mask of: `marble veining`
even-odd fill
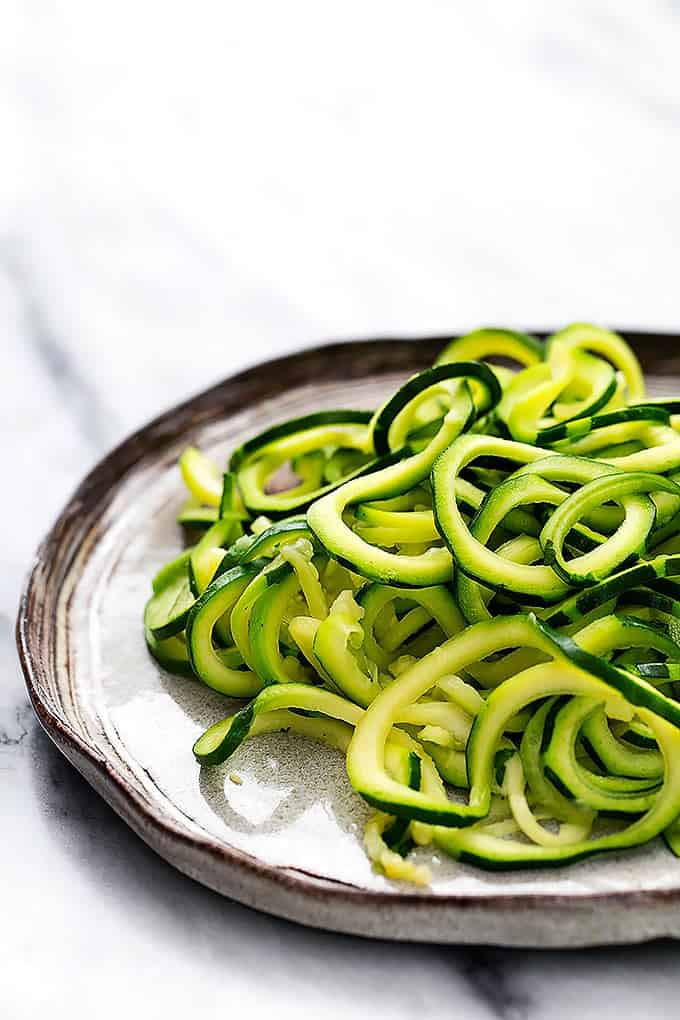
[[[462,975],[474,993],[488,1008],[492,1015],[503,1020],[523,1020],[529,1016],[532,1008],[532,999],[528,991],[522,987],[517,987],[512,970],[507,964],[507,959],[501,950],[473,949],[466,953],[462,951],[460,963]]]
[[[34,353],[39,365],[51,381],[56,399],[63,402],[85,440],[97,451],[106,446],[110,431],[110,418],[104,411],[96,389],[78,367],[77,355],[71,351],[54,330],[50,321],[48,308],[38,292],[27,262],[12,245],[7,244],[0,252],[6,276],[15,291],[24,322],[24,332],[27,343]]]
[[[210,5],[49,3],[8,0],[0,36],[0,322],[4,500],[0,501],[0,792],[3,923],[0,927],[3,1015],[22,1020],[50,1014],[75,1020],[144,1015],[152,1020],[214,1010],[229,994],[243,1016],[363,1016],[368,1002],[375,1018],[434,1014],[511,1020],[676,1017],[680,983],[676,943],[567,953],[464,949],[371,943],[300,928],[229,903],[172,871],[132,834],[53,748],[30,711],[13,650],[13,623],[20,584],[37,543],[85,470],[126,432],[191,392],[264,357],[329,337],[462,329],[487,321],[538,327],[583,316],[629,327],[680,329],[677,253],[679,231],[680,6],[674,2],[479,3],[474,5],[389,3]]]

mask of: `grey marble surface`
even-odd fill
[[[37,542],[82,474],[128,431],[183,396],[266,356],[331,337],[394,332],[445,332],[489,321],[537,327],[584,317],[622,326],[680,329],[677,244],[680,228],[680,6],[675,2],[367,3],[70,3],[6,0],[0,35],[0,332],[4,495],[0,505],[0,739],[1,1013],[9,1018],[163,1017],[237,1010],[236,1015],[408,1017],[420,1012],[469,1018],[676,1017],[680,989],[676,944],[569,954],[388,945],[310,932],[225,902],[170,870],[137,840],[54,750],[30,713],[16,661],[12,631],[19,588]]]

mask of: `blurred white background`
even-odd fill
[[[143,852],[49,748],[32,721],[14,659],[11,634],[17,593],[35,543],[83,472],[126,432],[179,399],[256,360],[326,339],[376,334],[459,331],[482,323],[540,327],[587,317],[615,327],[679,328],[678,241],[680,234],[680,5],[677,0],[436,2],[152,2],[4,0],[0,29],[0,348],[2,355],[0,426],[5,437],[0,618],[5,679],[0,690],[0,812],[7,823],[0,851],[0,872],[16,896],[2,943],[12,1020],[34,1016],[62,979],[94,1003],[96,981],[130,974],[156,975],[153,941],[173,964],[159,1005],[182,1002],[188,947],[174,928],[178,918],[134,886],[149,938],[135,939],[129,873]],[[579,986],[580,1017],[595,1016],[619,989],[619,1016],[646,1016],[652,986],[659,1016],[672,1016],[673,953],[610,953],[594,985],[583,986],[585,957],[570,957],[574,969],[494,954],[500,988],[506,958],[516,984],[494,1004],[493,988],[473,979],[476,957],[415,953],[422,980],[459,992],[467,1016],[539,1016],[570,1017],[572,999],[553,988]],[[186,913],[199,902],[222,939],[221,917],[241,918],[245,970],[255,965],[259,938],[275,953],[274,923],[215,902],[145,856],[144,864]],[[327,939],[353,976],[327,985],[339,1016],[397,960],[409,974],[408,955]],[[204,943],[188,1003],[211,1002],[227,977],[219,958]],[[395,974],[382,1002],[392,1018],[442,998],[405,992]],[[293,967],[283,961],[272,977],[272,994],[302,995]],[[74,905],[105,919],[96,944]],[[301,953],[317,944],[280,926]],[[44,969],[42,989],[28,977],[34,963]]]
[[[24,447],[82,464],[164,406],[238,368],[280,351],[326,339],[375,333],[446,332],[488,323],[539,327],[585,317],[617,326],[674,328],[680,319],[677,242],[680,231],[680,4],[626,0],[547,4],[536,1],[290,3],[46,2],[42,0],[5,0],[0,46],[0,300],[9,394],[1,413],[10,431],[20,411]],[[50,412],[60,397],[58,429]]]

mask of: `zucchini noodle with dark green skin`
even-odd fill
[[[346,756],[348,781],[374,812],[365,827],[365,850],[374,867],[391,880],[428,884],[427,847],[488,869],[565,865],[588,856],[638,846],[662,835],[673,854],[680,851],[680,397],[648,398],[637,357],[622,337],[600,327],[577,322],[542,341],[513,329],[483,328],[449,342],[434,365],[405,381],[377,410],[324,410],[274,425],[235,449],[226,471],[197,449],[185,450],[179,465],[189,493],[176,518],[192,544],[156,574],[143,620],[149,651],[162,668],[243,703],[229,709],[194,743],[194,757],[203,768],[217,768],[259,733],[283,732],[322,742]]]

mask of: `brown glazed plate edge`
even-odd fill
[[[584,945],[643,940],[668,934],[680,935],[680,926],[669,921],[680,906],[680,888],[562,895],[516,894],[486,896],[439,894],[404,890],[370,891],[296,870],[269,865],[238,849],[184,831],[146,803],[120,773],[57,714],[41,691],[41,679],[51,667],[49,648],[54,639],[55,624],[41,613],[41,596],[61,546],[78,517],[98,518],[117,483],[141,460],[158,454],[182,435],[256,401],[304,383],[419,370],[430,362],[453,334],[432,337],[394,337],[330,342],[260,363],[226,379],[152,419],[104,456],[83,479],[39,546],[21,595],[16,627],[17,648],[31,703],[40,723],[53,742],[128,825],[166,861],[193,879],[248,906],[315,927],[374,937],[436,942],[476,942],[488,944],[541,945],[536,936],[521,937],[522,923],[532,929],[531,916],[536,912],[580,915],[605,908],[626,915],[638,909],[651,918],[639,933],[610,939],[595,934],[552,943],[556,945]],[[680,334],[620,330],[636,350],[646,372],[680,373]],[[495,938],[492,923],[487,934],[483,922],[505,911],[515,913],[520,931],[508,938]],[[479,915],[470,939],[463,932],[450,939],[442,927],[459,915],[462,924],[471,913]],[[228,870],[230,878],[226,890],[220,875]]]

